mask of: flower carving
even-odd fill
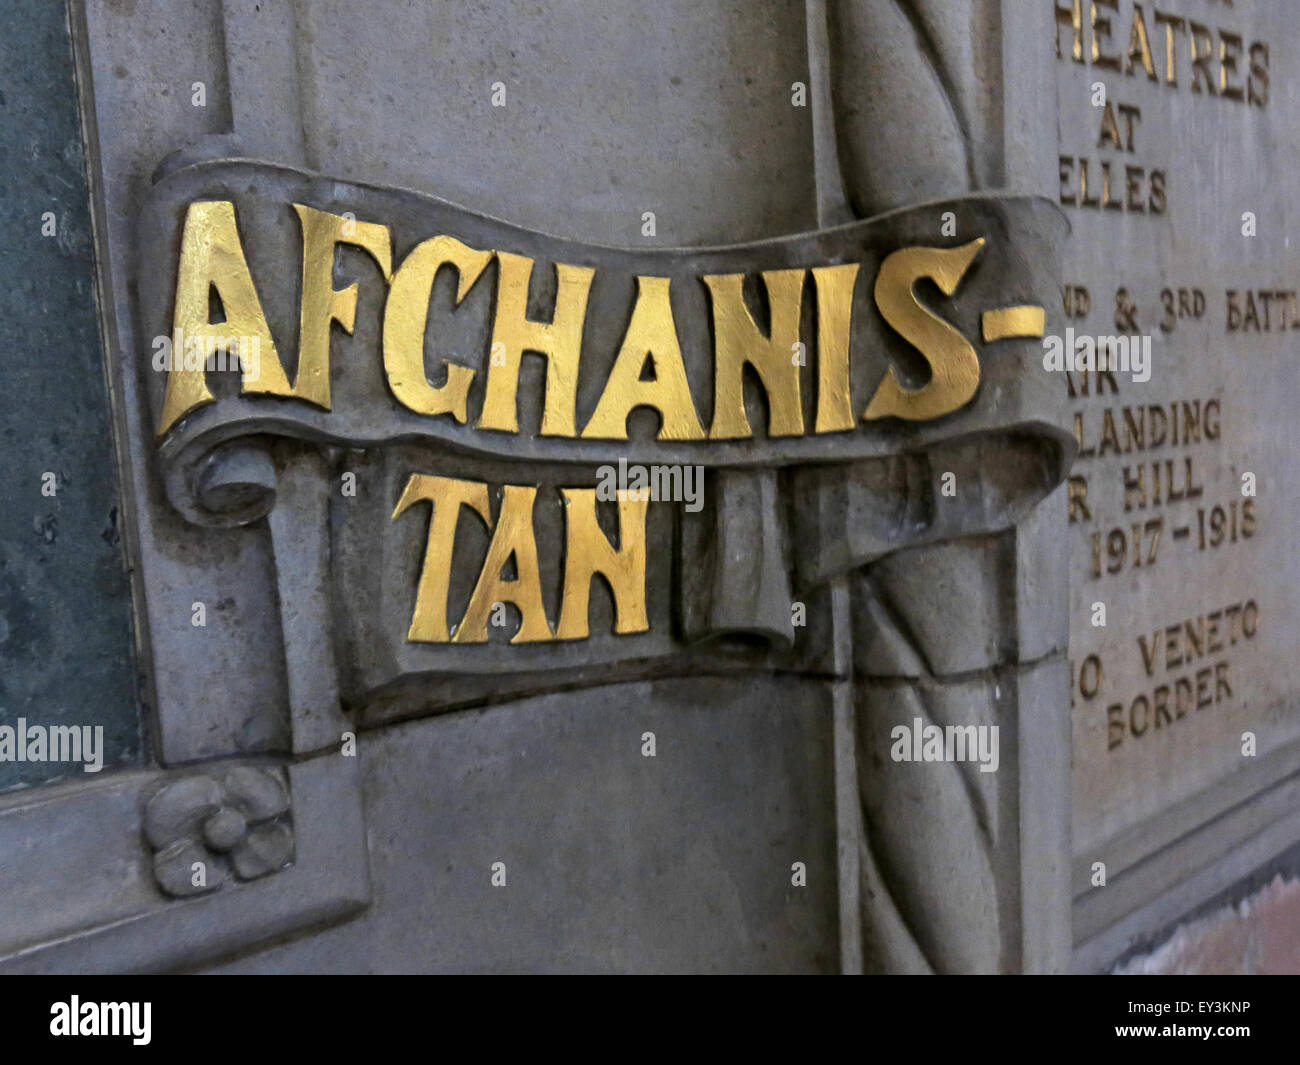
[[[160,889],[174,897],[187,897],[211,893],[231,879],[248,881],[273,873],[291,863],[294,849],[288,789],[282,770],[239,765],[221,776],[195,775],[167,784],[151,798],[144,812],[144,835],[154,852],[153,869]]]

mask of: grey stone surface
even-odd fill
[[[191,839],[179,839],[156,853],[153,860],[154,873],[159,887],[165,894],[179,898],[196,896],[217,890],[224,885],[227,875],[221,866],[214,865],[209,869],[208,854],[200,844]],[[201,878],[195,875],[200,871],[204,872]]]
[[[859,769],[869,844],[882,868],[885,886],[930,968],[938,972],[991,972],[1016,967],[1016,895],[1004,889],[1009,845],[1014,847],[1019,821],[1015,815],[1014,768],[1000,765],[996,772],[982,773],[977,763],[895,761],[891,756],[894,727],[923,725],[954,726],[999,724],[999,748],[1011,752],[1014,742],[1014,690],[992,677],[936,685],[880,684],[859,676],[856,681]],[[887,954],[878,960],[895,969],[899,964]],[[925,831],[925,846],[916,846],[915,833]]]
[[[867,677],[943,677],[977,672],[1015,659],[1007,642],[1015,629],[1011,601],[1000,572],[1011,547],[1005,537],[988,536],[937,545],[926,552],[930,566],[918,567],[907,552],[894,553],[866,571],[856,572],[850,582],[855,594],[855,668]]]
[[[247,830],[247,819],[237,810],[224,808],[215,812],[203,822],[202,833],[205,844],[218,853],[231,850],[244,836]]]
[[[289,791],[279,770],[267,766],[237,765],[218,776],[205,774],[186,775],[163,786],[149,800],[143,812],[143,835],[155,852],[152,863],[159,888],[172,897],[192,897],[218,890],[233,876],[243,881],[252,880],[281,869],[292,861],[294,848]]]
[[[162,848],[185,836],[190,835],[220,810],[223,798],[222,789],[216,781],[206,776],[194,776],[177,782],[158,792],[149,802],[144,811],[144,835],[155,848]]]
[[[339,0],[295,7],[303,67],[297,92],[304,103],[305,162],[310,168],[383,184],[428,189],[450,200],[530,227],[596,244],[677,246],[732,243],[814,228],[809,110],[790,107],[792,83],[808,79],[804,5],[794,0],[772,2],[668,0],[646,6],[590,0],[534,7],[503,0],[468,5],[392,4],[380,9]],[[655,237],[641,237],[645,211],[656,214]],[[492,107],[493,86],[505,87],[505,107]],[[357,63],[358,54],[383,56],[383,63]]]
[[[829,780],[832,756],[827,693],[821,683],[775,678],[702,681],[679,679],[598,689],[579,698],[555,693],[481,710],[434,717],[364,734],[359,748],[376,900],[365,916],[335,929],[219,967],[224,972],[402,972],[835,971],[838,967],[835,927],[835,841]],[[792,886],[794,862],[806,863],[807,887]],[[644,732],[656,734],[656,756],[641,755]],[[495,862],[505,864],[505,885],[491,885]]]
[[[291,861],[293,852],[292,833],[286,826],[278,823],[270,823],[253,827],[231,850],[230,857],[237,876],[245,880],[251,880],[279,870]]]
[[[289,798],[281,781],[273,774],[247,767],[237,767],[226,774],[221,780],[226,799],[242,812],[249,822],[257,823],[280,815],[289,809]]]
[[[1069,614],[1059,608],[1059,590],[1069,579],[1069,541],[1060,534],[1058,514],[1063,505],[1065,489],[1062,485],[1019,523],[1014,532],[1018,560],[1014,590],[1016,626],[1015,643],[1020,661],[1033,662],[1061,652],[1068,644]]]
[[[535,10],[503,0],[473,6],[240,0],[78,4],[91,160],[103,182],[99,248],[110,361],[109,408],[124,429],[123,534],[142,600],[145,705],[156,706],[157,758],[165,765],[291,753],[316,783],[264,795],[266,779],[250,762],[240,808],[154,809],[173,777],[76,782],[0,808],[0,829],[37,875],[62,876],[55,841],[75,850],[101,835],[84,884],[61,884],[28,930],[0,925],[20,969],[83,961],[91,943],[110,944],[100,964],[186,966],[336,918],[366,902],[365,861],[374,862],[376,895],[367,915],[230,968],[895,969],[900,971],[1063,969],[1074,885],[1075,967],[1094,968],[1296,838],[1293,779],[1300,745],[1287,667],[1300,578],[1285,531],[1295,495],[1286,435],[1295,329],[1274,296],[1274,325],[1229,330],[1225,293],[1287,290],[1294,208],[1296,61],[1284,46],[1288,8],[1265,1],[1184,16],[1172,84],[1150,6],[1126,0],[1086,12],[1077,64],[1053,5],[1009,0],[624,1]],[[992,189],[1060,197],[1058,148],[1077,184],[1068,241],[1045,204],[990,273],[1025,274],[1017,299],[1048,303],[1048,330],[1114,333],[1119,289],[1137,304],[1136,331],[1154,333],[1155,375],[1110,391],[1038,370],[1036,344],[1008,344],[987,361],[981,404],[1032,432],[997,433],[996,419],[919,429],[886,425],[870,456],[819,443],[719,449],[699,520],[652,509],[649,612],[655,624],[634,655],[605,635],[613,608],[593,594],[593,638],[579,646],[414,647],[404,640],[421,523],[388,518],[401,478],[413,468],[449,469],[435,433],[399,441],[291,433],[306,446],[264,440],[187,464],[154,447],[150,387],[139,367],[168,319],[176,208],[187,196],[223,191],[236,201],[272,324],[286,351],[295,348],[298,231],[257,198],[270,187],[324,206],[393,211],[396,251],[465,215],[415,196],[454,201],[473,212],[472,234],[654,272],[725,263],[751,271],[757,253],[700,251],[709,245],[764,241],[766,252],[844,255],[846,232],[797,235],[931,201],[884,222],[890,240],[940,243],[937,217],[950,203],[963,231],[990,219],[962,196]],[[108,473],[68,477],[53,510],[7,512],[1,704],[61,711],[35,637],[76,632],[86,574],[97,574],[95,615],[126,620],[115,544],[91,542],[114,499]],[[81,239],[34,242],[6,289],[17,317],[40,303],[76,331],[37,344],[69,360],[78,391],[59,416],[103,429],[89,304],[89,225],[60,229]],[[1260,633],[1224,650],[1232,692],[1209,708],[1155,724],[1112,748],[1114,703],[1134,722],[1134,701],[1204,664],[1151,660],[1147,643],[1230,604],[1260,604]],[[895,763],[888,730],[902,718],[999,726],[1000,769]],[[358,328],[332,343],[340,393],[385,395],[373,355],[383,281],[352,250],[338,258],[337,280],[360,282]],[[1096,454],[1107,412],[1123,436],[1123,410],[1215,403],[1219,438]],[[7,167],[75,214],[82,196],[68,109],[33,130]],[[6,499],[36,498],[33,449],[53,448],[106,472],[107,437],[21,434],[46,380],[22,373]],[[123,624],[94,626],[93,691],[119,694],[97,716],[117,722],[112,756],[138,760]],[[533,435],[486,443],[447,434],[458,470],[498,483],[528,460],[552,460]],[[46,101],[68,100],[61,41],[48,13],[27,12],[40,48],[18,48],[7,69],[30,73]],[[1157,75],[1092,63],[1092,36],[1146,17]],[[1257,475],[1258,532],[1199,547],[1199,524]],[[359,731],[366,805],[325,824],[312,799],[358,768],[335,752],[345,732]],[[1068,491],[1052,490],[1072,456],[1053,426],[1079,414],[1087,510],[1066,528]],[[917,360],[893,337],[867,347],[855,390]],[[1167,172],[1167,211],[1132,205],[1126,163]],[[1241,36],[1245,52],[1221,82],[1197,74],[1198,33],[1229,48]],[[808,889],[767,877],[792,838],[817,855]],[[162,895],[188,892],[196,854],[233,869],[231,880],[174,906]],[[1162,327],[1161,289],[1201,289],[1207,312]],[[684,747],[651,760],[625,718],[645,714]],[[525,859],[522,883],[510,860],[510,887],[492,888],[484,832]],[[537,519],[547,588],[556,588],[561,537],[557,512]],[[1101,81],[1112,105],[1140,106],[1116,144],[1091,91]],[[1086,156],[1094,191],[1123,188],[1124,206],[1086,209],[1077,183]],[[1155,503],[1151,477],[1192,478],[1204,491]],[[621,325],[619,300],[597,301],[593,335],[608,342]],[[346,874],[301,892],[336,845],[350,855]],[[520,375],[525,421],[535,424],[538,360]],[[1148,499],[1124,500],[1124,467],[1144,469]],[[1158,558],[1130,550],[1162,518]],[[707,329],[687,333],[693,388]],[[289,169],[247,169],[210,161],[248,156]],[[346,501],[331,489],[345,470],[362,492]],[[529,468],[550,490],[575,471]],[[1096,692],[1081,691],[1081,667],[1100,660]],[[1125,541],[1123,565],[1106,569],[1115,532]],[[468,596],[475,574],[456,572],[452,598]],[[1093,890],[1092,861],[1109,867],[1105,891]],[[1254,41],[1271,46],[1267,90]],[[66,801],[82,826],[67,829],[54,810]],[[790,599],[805,603],[806,627],[791,625]],[[937,491],[938,477],[956,474],[958,495]],[[1242,757],[1244,731],[1255,733],[1257,757]],[[26,881],[5,882],[19,899],[34,898]],[[1091,624],[1094,602],[1110,612],[1105,628]],[[190,624],[195,603],[207,606],[207,626]]]

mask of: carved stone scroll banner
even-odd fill
[[[159,445],[172,501],[182,512],[203,524],[241,524],[261,515],[258,509],[225,511],[204,505],[199,481],[203,455],[233,437],[267,433],[357,447],[403,440],[424,440],[487,456],[574,464],[618,461],[767,467],[881,457],[986,432],[1024,431],[1069,446],[1070,434],[1044,416],[1059,407],[1053,383],[1039,371],[1039,345],[980,339],[1008,307],[1045,307],[1054,302],[1051,264],[1066,230],[1058,208],[1033,198],[974,196],[912,208],[816,233],[718,249],[642,252],[583,245],[530,232],[416,193],[347,183],[258,162],[221,161],[190,166],[160,180],[140,222],[141,308],[146,335],[171,337],[181,232],[191,203],[230,202],[252,278],[286,373],[291,377],[301,343],[299,283],[304,254],[296,203],[390,231],[392,274],[417,279],[422,271],[407,259],[417,244],[446,235],[492,256],[468,288],[453,315],[451,285],[436,284],[424,341],[430,381],[444,379],[443,359],[473,373],[466,412],[428,417],[398,403],[386,383],[381,330],[389,293],[380,267],[345,235],[338,239],[347,272],[359,284],[353,342],[330,374],[329,408],[257,394],[231,395],[193,410]],[[821,397],[814,376],[805,369],[796,429],[761,435],[764,418],[748,410],[750,426],[724,438],[711,414],[714,361],[709,292],[702,279],[744,275],[754,286],[745,303],[775,299],[757,280],[760,272],[814,269],[860,263],[853,294],[846,381],[852,396],[837,396],[834,380]],[[861,419],[887,371],[895,365],[905,388],[925,384],[925,364],[886,324],[872,295],[883,259],[902,248],[962,247],[983,240],[950,300],[935,291],[928,302],[978,347],[980,390],[951,417],[920,421]],[[554,313],[557,262],[595,271],[586,303],[576,389],[576,430],[539,428],[543,387],[528,388],[526,366],[519,374],[517,431],[484,428],[482,388],[491,374],[489,341],[503,255],[531,257],[531,277],[525,272],[529,317],[547,323]],[[625,440],[595,431],[590,421],[627,334],[634,303],[648,320],[659,304],[636,278],[666,281],[680,355],[701,430],[698,439],[632,424]],[[160,423],[167,374],[151,375],[154,424]],[[812,313],[805,313],[799,336],[816,353]],[[801,292],[811,310],[822,286],[810,279]],[[958,239],[939,236],[947,212],[954,214]],[[657,335],[658,323],[644,322],[645,335]],[[817,431],[819,413],[834,431]]]
[[[1032,197],[966,196],[813,233],[724,248],[639,251],[583,245],[525,230],[414,192],[350,183],[259,162],[227,160],[188,165],[160,177],[138,224],[141,334],[158,339],[140,358],[162,477],[172,504],[193,523],[223,527],[258,521],[276,506],[277,481],[297,450],[319,447],[328,461],[331,576],[343,702],[368,714],[405,714],[550,686],[735,667],[831,671],[824,593],[831,578],[904,546],[1007,529],[1061,479],[1074,450],[1055,384],[1038,359],[1066,224],[1055,206]],[[703,469],[699,505],[595,504],[604,470],[632,465]],[[635,545],[643,588],[606,600],[561,571],[573,558],[575,527],[605,555]],[[940,479],[949,473],[979,487],[974,508],[941,498]],[[511,624],[493,633],[485,612],[511,604]],[[792,626],[794,601],[806,603],[809,619]],[[221,337],[233,343],[222,374]],[[537,585],[533,610],[520,589]]]

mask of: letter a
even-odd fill
[[[170,369],[157,435],[162,437],[182,416],[214,399],[206,381],[206,360],[212,351],[214,340],[209,310],[211,292],[215,289],[225,315],[221,333],[250,338],[266,356],[258,381],[245,383],[244,391],[283,395],[292,394],[251,277],[237,229],[233,203],[227,201],[206,201],[189,204],[183,231],[175,294],[173,329],[191,337],[203,337],[203,363],[192,369]]]

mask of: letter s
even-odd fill
[[[914,284],[923,277],[933,280],[944,294],[951,297],[986,241],[982,237],[958,248],[909,247],[892,252],[882,263],[874,289],[875,301],[884,320],[925,358],[932,371],[931,380],[915,391],[903,388],[892,365],[863,413],[863,421],[892,416],[913,421],[933,420],[966,406],[977,390],[981,369],[975,348],[958,330],[925,307],[915,295]]]

